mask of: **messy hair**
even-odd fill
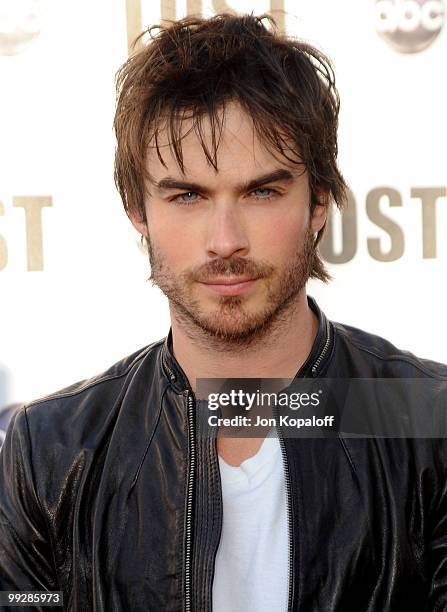
[[[190,119],[209,163],[217,170],[217,155],[227,104],[235,102],[250,116],[258,137],[271,151],[308,171],[311,213],[317,203],[329,204],[333,202],[341,209],[346,199],[346,185],[337,165],[337,139],[338,117],[340,103],[331,62],[322,52],[309,44],[281,33],[271,16],[219,14],[211,18],[191,17],[148,28],[137,39],[140,43],[146,35],[149,40],[124,63],[116,74],[117,104],[114,125],[117,142],[115,158],[115,181],[127,214],[133,212],[145,223],[145,181],[151,177],[145,163],[148,147],[154,146],[159,159],[164,164],[159,144],[160,131],[167,132],[169,143],[180,169],[184,170],[182,150],[182,122]],[[324,227],[316,236],[314,264],[311,276],[327,282],[330,277],[317,253],[317,246],[323,235]],[[205,141],[203,125],[204,119],[210,122],[212,135],[210,144]]]

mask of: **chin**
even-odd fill
[[[252,313],[236,311],[230,312],[222,312],[222,310],[218,310],[209,316],[202,319],[201,326],[209,334],[222,339],[235,340],[247,338],[260,331],[264,326],[269,317],[267,313]]]

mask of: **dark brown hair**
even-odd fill
[[[296,164],[303,164],[308,173],[311,196],[311,210],[321,199],[329,205],[333,201],[340,208],[346,199],[346,185],[337,165],[337,137],[339,98],[330,61],[323,53],[307,43],[281,34],[270,16],[220,14],[210,18],[190,17],[164,25],[153,26],[141,34],[137,41],[147,34],[150,41],[130,57],[117,73],[117,106],[114,124],[117,141],[115,160],[115,182],[127,213],[135,210],[142,220],[146,220],[144,204],[145,179],[151,177],[145,163],[148,146],[154,142],[159,160],[164,163],[158,144],[158,131],[167,129],[170,144],[179,165],[183,171],[182,141],[182,120],[191,118],[207,159],[217,171],[217,153],[225,108],[229,102],[237,102],[252,119],[258,135],[269,148]],[[330,277],[317,253],[316,247],[322,236],[324,228],[318,234],[315,243],[315,262],[311,276],[327,282]],[[212,128],[212,147],[208,147],[204,139],[202,126],[204,118],[209,118]]]

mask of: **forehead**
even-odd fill
[[[185,118],[178,123],[178,132],[174,138],[167,123],[160,127],[156,136],[149,140],[146,157],[146,168],[152,178],[156,179],[167,172],[188,176],[242,174],[246,175],[280,165],[297,171],[302,165],[300,158],[289,143],[284,138],[285,155],[268,144],[267,139],[262,137],[256,128],[250,115],[235,103],[231,103],[220,113],[217,124],[208,116],[202,116],[198,124],[191,118]],[[174,140],[177,144],[177,152],[174,144]]]

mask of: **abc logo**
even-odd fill
[[[376,0],[374,7],[375,26],[378,33],[396,50],[403,53],[414,53],[423,50],[433,42],[443,27],[444,19],[444,0]]]

